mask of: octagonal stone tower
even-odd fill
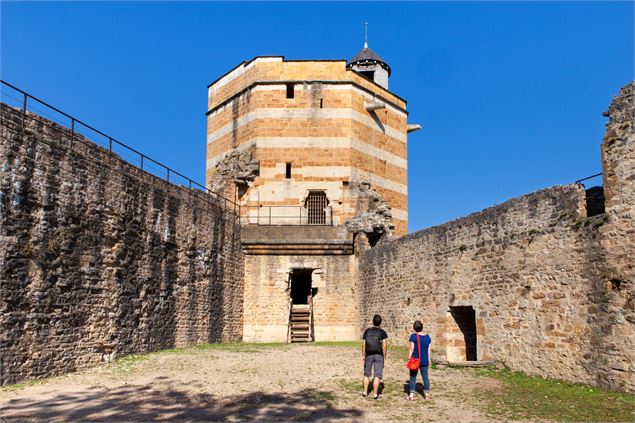
[[[248,62],[242,63],[209,86],[207,138],[207,187],[224,190],[231,199],[239,199],[244,217],[251,217],[251,223],[264,218],[262,206],[268,219],[269,206],[304,206],[310,192],[325,192],[328,209],[334,225],[344,225],[347,220],[367,210],[358,197],[359,185],[369,186],[389,205],[395,235],[407,234],[407,116],[406,101],[357,71],[363,62],[338,60],[290,61],[280,57],[257,57]],[[281,217],[291,211],[280,209],[271,215]]]
[[[355,319],[353,238],[364,233],[371,245],[379,240],[407,234],[407,140],[408,126],[405,100],[386,89],[390,68],[366,47],[349,64],[344,60],[286,60],[282,57],[258,57],[242,63],[208,86],[207,164],[206,181],[209,188],[224,194],[241,205],[243,250],[246,254],[244,333],[245,341],[281,341],[294,339],[293,310],[309,306],[309,329],[308,340],[341,340],[358,338],[358,328]]]

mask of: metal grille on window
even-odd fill
[[[327,207],[328,201],[325,192],[310,192],[306,200],[306,205],[308,216],[308,225],[322,225],[326,224],[326,213],[325,208]]]

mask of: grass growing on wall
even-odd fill
[[[503,417],[510,420],[545,419],[559,421],[612,422],[634,421],[635,400],[633,395],[550,379],[528,376],[519,372],[514,372],[508,369],[498,370],[491,368],[474,370],[477,376],[495,378],[503,382],[503,389],[484,390],[476,393],[476,398],[482,402],[484,410],[492,417]]]

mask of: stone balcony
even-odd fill
[[[241,230],[242,247],[245,254],[276,255],[348,255],[353,254],[353,234],[349,232],[342,226],[320,226],[304,225],[300,226],[243,226]]]

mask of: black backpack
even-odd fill
[[[375,327],[369,328],[366,334],[365,343],[365,348],[366,354],[380,354],[383,352],[381,342],[381,329]]]

